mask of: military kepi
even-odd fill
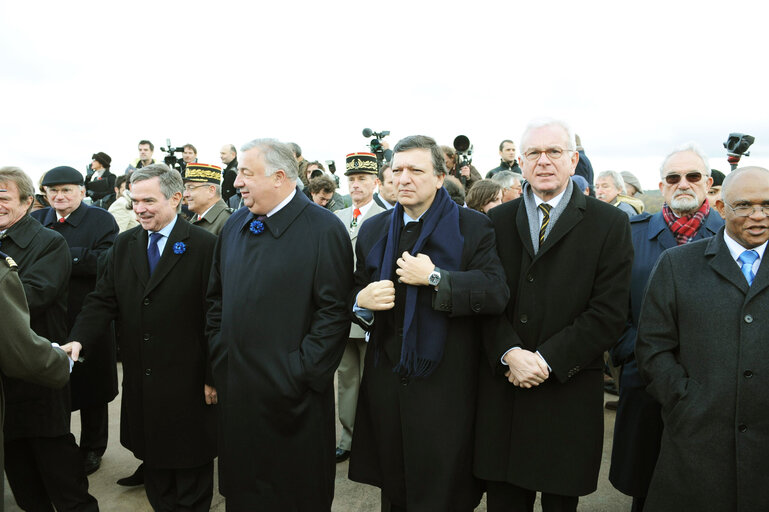
[[[67,166],[60,166],[52,169],[45,173],[42,183],[43,186],[51,186],[67,184],[82,185],[84,184],[84,178],[82,174],[74,168]]]
[[[378,167],[376,155],[372,153],[359,152],[346,155],[346,168],[345,175],[348,176],[352,174],[362,174],[360,173],[378,175]]]
[[[186,182],[191,182],[221,184],[222,176],[222,168],[214,165],[199,163],[187,163],[185,174],[183,180]]]

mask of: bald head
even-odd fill
[[[722,192],[721,196],[726,203],[732,203],[735,199],[734,194],[735,184],[745,179],[762,181],[769,183],[769,170],[756,166],[745,166],[737,169],[728,174],[725,178],[722,184]],[[731,196],[730,195],[730,189],[732,189]]]

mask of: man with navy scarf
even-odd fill
[[[394,148],[392,167],[398,202],[395,207],[370,219],[360,230],[356,247],[357,265],[351,306],[358,320],[370,333],[370,345],[366,358],[356,418],[349,477],[354,480],[382,488],[382,511],[472,511],[481,497],[481,487],[472,474],[473,424],[481,343],[479,326],[485,315],[501,314],[510,295],[495,248],[495,238],[491,224],[484,215],[458,207],[442,187],[446,172],[441,149],[429,136],[411,136],[400,141]]]

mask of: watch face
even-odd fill
[[[434,271],[429,275],[428,280],[429,283],[434,286],[438,284],[439,284],[440,280],[441,277],[439,272]]]

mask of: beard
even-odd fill
[[[677,191],[671,200],[669,206],[674,212],[681,216],[689,215],[695,212],[700,208],[701,204],[694,194],[690,194],[687,192],[681,191]]]

